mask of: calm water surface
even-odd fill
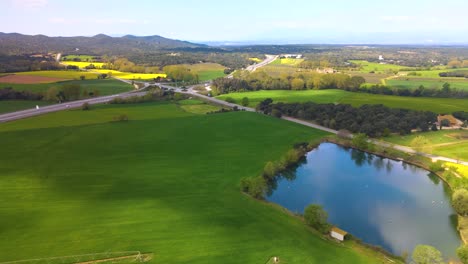
[[[329,222],[347,231],[367,243],[380,246],[395,254],[399,255],[405,251],[411,253],[416,244],[430,244],[441,250],[446,258],[456,257],[455,249],[461,244],[456,228],[456,215],[449,202],[450,192],[447,186],[435,175],[418,167],[329,143],[323,143],[316,149],[308,153],[305,161],[298,168],[285,173],[278,181],[271,194],[267,199],[283,206],[293,212],[303,213],[305,207],[311,203],[321,204],[329,215]]]

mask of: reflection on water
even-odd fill
[[[268,200],[279,204],[294,212],[302,213],[305,207],[312,203],[322,204],[329,215],[329,221],[363,240],[364,242],[381,246],[391,252],[399,255],[405,251],[411,252],[416,244],[428,244],[436,247],[443,252],[446,257],[456,257],[455,251],[460,242],[456,228],[456,216],[450,205],[450,190],[436,175],[412,165],[380,157],[350,148],[345,148],[329,143],[324,143],[314,150],[307,154],[306,159],[298,166],[281,175],[273,184],[268,196]]]

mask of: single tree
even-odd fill
[[[452,198],[452,204],[453,208],[457,211],[457,213],[463,216],[467,216],[468,214],[468,190],[464,189],[458,189],[453,193]]]
[[[413,263],[416,264],[441,264],[445,263],[443,261],[441,252],[434,247],[427,245],[417,245],[414,250],[412,255]]]
[[[316,204],[312,204],[308,206],[307,206],[304,212],[304,217],[307,224],[319,231],[323,233],[325,233],[329,231],[330,226],[327,221],[328,217],[328,215],[326,211],[322,208],[322,206]]]
[[[468,245],[461,245],[457,250],[457,255],[462,262],[464,264],[468,264]]]
[[[366,135],[362,133],[358,133],[353,136],[352,143],[354,146],[360,149],[367,149],[368,146],[367,137]]]
[[[242,106],[248,106],[249,105],[249,101],[248,97],[243,97],[241,102]]]
[[[410,146],[418,152],[430,152],[430,141],[425,137],[420,135],[416,137],[411,141]]]

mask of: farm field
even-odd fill
[[[349,62],[356,64],[361,65],[362,68],[359,70],[362,72],[369,72],[373,71],[376,73],[385,73],[385,71],[390,71],[388,70],[394,71],[398,71],[405,68],[407,69],[412,67],[401,66],[403,65],[386,64],[382,64],[373,62],[369,62],[364,60],[350,60]]]
[[[37,105],[42,106],[47,105],[50,103],[44,101],[40,101],[20,100],[0,100],[0,114],[11,112],[28,109],[34,108]]]
[[[63,79],[76,79],[76,80],[80,79],[80,76],[85,76],[86,79],[96,79],[98,74],[94,73],[82,71],[64,70],[62,71],[37,71],[23,72],[19,72],[15,73],[15,75],[24,76],[36,76],[49,77]]]
[[[292,66],[296,66],[302,62],[304,61],[304,59],[286,58],[279,58],[275,60],[271,63],[271,65],[275,65]]]
[[[165,78],[167,74],[162,73],[154,74],[138,73],[122,72],[114,70],[100,69],[95,69],[91,71],[104,74],[112,73],[110,74],[114,77],[115,77],[123,79],[134,80],[150,80],[159,77]]]
[[[177,103],[181,109],[187,112],[197,114],[205,114],[209,112],[220,110],[220,107],[208,104],[205,102],[200,100],[194,99],[185,99],[187,100],[178,101]]]
[[[453,69],[437,69],[426,71],[413,71],[418,75],[415,77],[420,77],[435,78],[446,79],[446,77],[441,77],[440,78],[439,73],[446,72],[450,72],[464,70],[468,70],[468,68],[457,68]],[[464,78],[460,78],[458,79],[462,79]]]
[[[200,81],[206,81],[211,80],[225,76],[224,71],[225,67],[219,64],[213,63],[200,63],[196,64],[184,64],[184,66],[188,67],[191,71],[197,73]]]
[[[397,88],[402,89],[402,88],[411,89],[417,89],[421,84],[426,88],[432,88],[441,89],[444,83],[449,83],[451,89],[454,88],[461,90],[468,90],[468,80],[461,78],[455,79],[457,78],[434,78],[407,77],[395,79],[385,80],[386,84],[393,88]]]
[[[383,140],[396,144],[407,146],[411,146],[411,141],[416,137],[420,135],[425,137],[430,143],[430,148],[432,148],[432,153],[456,159],[462,159],[468,161],[468,130],[440,130],[438,131],[425,132],[419,133],[415,133],[408,135],[402,136],[398,135],[394,135]]]
[[[273,255],[289,263],[387,263],[380,254],[361,248],[357,251],[320,238],[300,221],[277,206],[251,199],[238,190],[241,177],[258,175],[267,161],[278,159],[295,143],[325,136],[322,132],[274,118],[246,112],[205,115],[196,115],[182,111],[173,103],[146,103],[135,105],[108,105],[96,107],[89,111],[70,110],[4,124],[0,127],[2,142],[0,171],[8,172],[0,180],[0,209],[2,233],[0,244],[0,261],[104,252],[135,250],[154,253],[157,263],[265,263]],[[110,122],[115,114],[128,114],[130,122]]]
[[[468,111],[468,100],[464,99],[440,98],[407,97],[399,96],[392,96],[349,92],[341,90],[331,89],[325,90],[306,90],[302,91],[280,90],[266,90],[251,92],[243,92],[226,94],[217,97],[224,100],[227,96],[239,101],[244,97],[248,97],[250,101],[250,106],[255,107],[261,101],[267,98],[271,98],[276,102],[301,102],[312,101],[318,103],[337,103],[350,104],[354,106],[358,106],[366,104],[381,104],[395,108],[402,108],[418,110],[432,111],[438,113],[451,113],[457,111]]]
[[[78,68],[83,69],[91,64],[93,64],[96,68],[100,68],[106,63],[98,62],[86,62],[80,61],[82,62],[68,61],[62,61],[61,63],[66,65],[70,65],[80,67]]]
[[[53,83],[25,84],[18,84],[0,83],[0,87],[11,87],[16,90],[23,91],[29,91],[39,93],[43,93],[47,91],[50,87],[59,87],[63,85],[70,84],[78,84],[81,86],[82,90],[86,90],[90,92],[95,90],[99,91],[100,95],[107,95],[119,93],[132,90],[132,86],[117,80],[111,79],[107,79],[101,80],[95,79],[89,80],[90,79],[86,80],[69,81]]]

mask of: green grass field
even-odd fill
[[[300,91],[280,90],[260,91],[240,93],[233,93],[222,95],[217,98],[224,99],[230,96],[239,102],[244,97],[248,97],[250,101],[250,106],[255,107],[261,101],[267,98],[271,98],[276,102],[301,102],[312,101],[318,103],[337,103],[350,104],[354,106],[358,106],[366,104],[383,104],[389,107],[431,111],[438,113],[451,113],[455,111],[468,111],[468,99],[437,98],[406,97],[398,96],[391,96],[349,92],[341,90],[330,89],[328,90],[310,90]]]
[[[37,101],[17,100],[0,100],[0,114],[22,110],[34,108],[37,106],[35,105],[43,106],[49,104],[48,102],[42,101]]]
[[[398,88],[415,89],[422,85],[426,88],[432,88],[441,89],[444,83],[449,83],[451,88],[455,88],[461,90],[468,90],[468,79],[458,78],[459,79],[453,78],[430,78],[410,77],[401,78],[388,80],[385,80],[386,84],[393,88]]]
[[[397,135],[392,136],[384,139],[386,141],[396,144],[408,146],[411,146],[411,142],[416,136],[420,135],[425,137],[430,142],[430,146],[432,150],[431,153],[456,159],[462,159],[468,161],[468,131],[458,130],[442,130],[438,131],[419,133],[415,133],[408,135],[403,136]]]
[[[38,71],[22,72],[18,72],[14,74],[18,75],[39,76],[66,79],[76,79],[76,80],[80,79],[80,76],[85,76],[86,79],[96,79],[98,74],[94,73],[81,71],[68,70],[64,70],[62,71]]]
[[[0,242],[0,261],[104,252],[135,250],[154,253],[154,263],[264,263],[272,256],[278,256],[286,263],[389,263],[375,253],[362,249],[358,251],[324,240],[316,235],[299,220],[278,207],[252,199],[239,191],[239,182],[242,177],[258,175],[267,161],[279,159],[294,143],[321,137],[325,133],[282,120],[247,112],[233,112],[224,114],[196,115],[182,111],[174,103],[149,103],[134,105],[110,105],[97,107],[90,111],[70,110],[0,125],[2,144],[0,171],[0,224],[2,238]],[[110,122],[115,114],[128,114],[130,122]]]
[[[96,68],[100,68],[106,63],[98,62],[84,62],[66,61],[61,62],[66,65],[70,65],[79,67],[79,68],[83,69],[91,64],[93,64]]]
[[[349,62],[360,65],[362,67],[359,71],[365,72],[369,72],[373,71],[377,73],[382,73],[389,70],[394,70],[398,71],[401,69],[406,68],[410,68],[412,67],[401,66],[403,65],[387,64],[383,64],[365,61],[366,60],[350,60]]]
[[[42,93],[46,92],[49,88],[54,86],[59,87],[66,84],[78,84],[82,86],[82,90],[87,90],[88,92],[96,90],[100,91],[100,95],[107,95],[119,93],[132,90],[134,88],[130,85],[117,80],[111,79],[97,80],[99,79],[89,79],[87,80],[83,80],[69,81],[53,83],[29,84],[14,84],[0,83],[0,88],[7,87],[11,87],[16,90],[36,92],[37,93]]]
[[[417,74],[417,78],[418,77],[435,78],[446,79],[446,77],[441,77],[440,78],[439,73],[446,72],[450,72],[462,70],[468,70],[468,68],[459,68],[457,69],[437,69],[426,71],[413,71]],[[458,78],[461,79],[463,78]]]
[[[199,114],[205,114],[209,112],[220,110],[220,107],[208,104],[205,102],[200,100],[194,99],[185,99],[187,100],[182,100],[177,102],[177,103],[182,110],[190,113]]]
[[[206,81],[216,79],[225,76],[224,71],[225,67],[219,64],[213,63],[200,63],[196,64],[184,64],[184,66],[188,67],[191,71],[197,74],[198,74],[200,82],[201,81]]]

